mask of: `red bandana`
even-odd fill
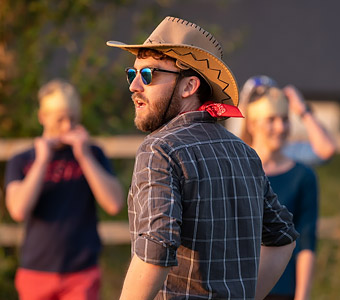
[[[208,101],[198,108],[199,111],[207,111],[212,117],[216,118],[235,117],[239,117],[243,118],[243,116],[238,107],[231,105],[220,103],[216,103],[212,101]]]

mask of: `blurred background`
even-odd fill
[[[22,230],[10,218],[4,205],[4,172],[7,158],[31,144],[32,138],[42,133],[37,118],[37,91],[42,84],[55,77],[65,78],[78,88],[83,102],[83,123],[111,159],[127,193],[132,172],[135,151],[144,136],[133,125],[134,111],[125,77],[124,68],[133,64],[133,55],[105,46],[107,40],[116,40],[128,43],[142,43],[160,21],[167,16],[176,16],[198,24],[216,37],[224,49],[224,60],[233,72],[240,86],[251,76],[263,74],[273,77],[282,86],[293,83],[301,91],[313,108],[314,113],[339,143],[340,117],[340,41],[338,31],[340,27],[340,2],[333,0],[291,0],[281,1],[261,0],[257,1],[235,0],[75,0],[71,1],[27,0],[0,0],[0,300],[17,299],[13,282]],[[340,249],[340,157],[338,153],[330,162],[316,169],[320,186],[320,212],[319,239],[316,272],[311,299],[338,299],[340,292]],[[127,232],[127,209],[112,218],[100,210],[100,231],[103,237],[104,247],[101,260],[104,276],[102,299],[117,299],[130,257],[130,247]],[[291,139],[306,139],[306,134],[298,120],[292,120],[296,123]]]

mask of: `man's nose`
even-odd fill
[[[132,92],[140,92],[144,91],[144,84],[142,80],[140,72],[139,71],[136,75],[136,76],[132,82],[131,83],[129,89]]]
[[[286,128],[286,124],[285,120],[284,120],[281,118],[277,118],[276,121],[276,129],[281,132],[283,132]]]
[[[73,127],[73,123],[71,119],[69,118],[65,118],[62,123],[62,127],[64,131],[68,131],[72,129]]]

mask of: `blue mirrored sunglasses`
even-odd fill
[[[265,75],[262,75],[258,76],[254,76],[251,78],[253,82],[254,87],[262,86],[266,86],[270,87],[277,86],[277,84],[275,80]]]
[[[180,74],[180,72],[167,70],[156,68],[154,68],[146,67],[139,70],[138,70],[134,68],[130,67],[125,69],[126,74],[128,83],[131,84],[137,75],[137,74],[139,71],[143,82],[145,85],[149,85],[152,81],[152,78],[153,72],[157,71],[158,72],[163,72],[176,74]]]

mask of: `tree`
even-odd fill
[[[67,79],[77,87],[83,100],[83,121],[91,133],[95,135],[105,135],[121,133],[127,133],[135,131],[132,120],[134,113],[123,70],[127,64],[128,56],[106,46],[105,42],[115,36],[130,35],[133,39],[142,41],[146,38],[147,27],[159,22],[161,17],[157,18],[157,11],[163,7],[161,1],[152,1],[147,5],[143,5],[142,9],[132,10],[135,5],[134,1],[84,0],[73,1],[63,0],[58,1],[38,0],[33,1],[21,0],[2,0],[0,4],[0,100],[0,129],[2,137],[22,137],[39,135],[41,130],[36,117],[37,105],[37,91],[42,84],[55,77],[61,77]],[[130,18],[122,23],[120,16],[122,12]]]

